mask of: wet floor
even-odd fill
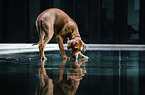
[[[47,60],[39,61],[39,53],[29,53],[17,54],[1,55],[0,58],[0,95],[57,95],[112,95],[144,95],[145,93],[145,51],[100,51],[88,51],[84,54],[90,57],[89,61],[85,59],[71,60],[63,60],[58,51],[52,51],[46,52]],[[68,51],[67,53],[69,56],[70,54]]]

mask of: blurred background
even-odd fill
[[[84,42],[87,43],[92,43],[96,44],[101,43],[108,44],[113,43],[122,44],[120,43],[127,44],[144,44],[145,42],[145,26],[144,28],[145,22],[145,0],[0,0],[0,42],[3,43],[28,43],[37,42],[38,38],[33,36],[33,27],[35,24],[36,19],[39,14],[46,9],[51,8],[58,8],[62,10],[68,14],[71,18],[75,20],[79,28],[79,31]],[[54,43],[56,42],[55,35],[50,42],[50,43]]]

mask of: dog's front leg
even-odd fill
[[[78,56],[81,56],[79,57],[83,58],[90,59],[88,58],[90,57],[86,56],[80,52],[79,51]]]
[[[63,57],[64,59],[68,59],[70,58],[66,56],[63,44],[63,38],[59,35],[57,35],[56,38],[57,41],[59,46],[60,52],[60,53]]]

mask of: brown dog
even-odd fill
[[[83,52],[85,52],[86,48],[86,47],[85,43],[81,40],[80,33],[79,35],[77,24],[65,13],[61,10],[60,9],[52,8],[53,9],[48,9],[41,13],[38,17],[36,21],[36,26],[39,36],[39,42],[36,44],[39,44],[39,48],[41,59],[45,59],[46,58],[44,54],[44,49],[46,45],[51,39],[52,38],[54,33],[57,35],[56,38],[57,41],[59,46],[60,52],[60,53],[63,57],[64,58],[68,58],[65,53],[63,43],[63,39],[67,37],[68,38],[67,45],[68,43],[68,48],[71,49],[70,51],[73,58],[79,57],[78,56],[86,58],[88,59],[88,57],[84,55],[79,51],[81,51],[81,47],[83,47],[82,53]]]

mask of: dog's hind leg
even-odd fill
[[[38,33],[39,38],[39,42],[33,44],[32,46],[42,43],[42,42],[44,39],[45,33],[42,29],[42,21],[40,20],[41,21],[37,21],[36,24],[36,29]],[[35,31],[35,29],[32,30]]]
[[[43,30],[42,29],[39,37],[39,41],[38,44],[43,42],[45,34]]]
[[[45,34],[45,37],[43,41],[39,44],[39,48],[41,59],[48,59],[45,57],[44,50],[44,49],[46,45],[51,39],[53,36],[54,32],[53,25],[50,24],[45,22],[45,20],[42,24],[42,28]]]

